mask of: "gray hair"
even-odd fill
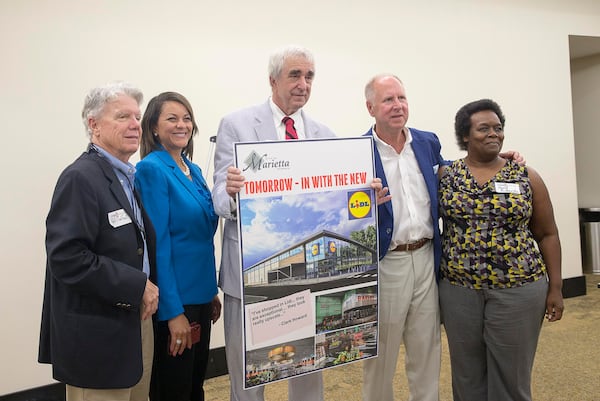
[[[278,78],[282,71],[285,60],[290,57],[301,57],[305,59],[314,65],[314,58],[312,53],[307,49],[303,47],[295,45],[288,45],[276,51],[270,56],[268,69],[269,77],[272,78]]]
[[[381,73],[374,76],[374,77],[369,80],[365,87],[365,97],[367,101],[371,101],[373,100],[374,92],[374,88],[375,82],[383,78],[391,77],[394,78],[399,81],[402,86],[404,86],[404,85],[400,78],[397,76],[393,74],[389,73]]]
[[[143,92],[129,83],[121,81],[117,81],[98,87],[91,89],[85,98],[82,113],[82,118],[87,134],[91,139],[92,133],[88,121],[89,118],[98,118],[103,111],[106,104],[114,100],[120,95],[125,95],[135,99],[139,106],[143,100]]]

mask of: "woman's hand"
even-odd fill
[[[559,289],[557,290],[549,289],[546,300],[546,317],[549,322],[557,321],[561,319],[564,311],[564,307],[562,295],[561,291]]]
[[[212,301],[212,313],[211,318],[213,325],[220,318],[221,312],[221,303],[219,298],[216,294]]]
[[[189,322],[187,318],[184,314],[181,314],[173,318],[168,321],[168,325],[170,333],[170,340],[168,352],[171,356],[181,355],[186,347],[191,350],[192,346],[191,330]]]

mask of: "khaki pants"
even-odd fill
[[[92,389],[76,387],[66,384],[66,401],[147,401],[149,392],[153,355],[154,342],[153,335],[152,319],[149,318],[141,322],[142,351],[143,361],[143,373],[139,382],[134,386],[130,388],[120,389]]]
[[[426,245],[414,251],[402,252],[388,252],[379,265],[379,342],[378,357],[365,360],[363,364],[363,401],[394,401],[394,379],[401,343],[405,345],[405,371],[410,393],[409,401],[439,401],[438,392],[441,361],[441,335],[438,290],[435,278],[433,246],[431,241]]]

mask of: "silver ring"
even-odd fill
[[[177,345],[181,345],[182,344],[182,340],[181,339],[177,339],[176,342]]]

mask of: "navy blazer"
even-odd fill
[[[143,270],[143,234],[136,223],[131,206],[120,182],[109,162],[93,149],[89,149],[59,175],[46,222],[46,241],[47,263],[38,360],[42,363],[52,363],[54,379],[74,386],[86,388],[129,388],[141,379],[143,369],[141,336],[140,309],[147,278]],[[155,238],[152,224],[142,208],[152,279],[154,272]],[[108,221],[115,211],[129,215],[129,223]]]
[[[217,286],[214,247],[214,236],[217,226],[218,218],[213,209],[210,191],[198,166],[185,159],[192,176],[193,182],[186,177],[166,150],[155,150],[142,159],[136,166],[136,187],[156,230],[157,242],[157,282],[160,292],[157,320],[169,320],[184,312],[183,305],[209,304],[217,293]]]
[[[413,139],[411,145],[427,187],[430,199],[430,204],[431,216],[433,224],[434,267],[437,278],[439,271],[439,267],[441,255],[441,245],[439,225],[438,204],[438,181],[437,172],[439,167],[445,163],[441,155],[441,145],[438,138],[434,133],[410,128],[410,131]],[[378,207],[379,239],[379,259],[381,260],[386,254],[390,246],[394,227],[392,207],[391,202],[386,202]],[[376,146],[374,147],[375,165],[375,170],[376,176],[382,180],[383,187],[387,187],[388,183],[383,168],[381,157]],[[364,135],[367,136],[373,136],[372,128]]]

